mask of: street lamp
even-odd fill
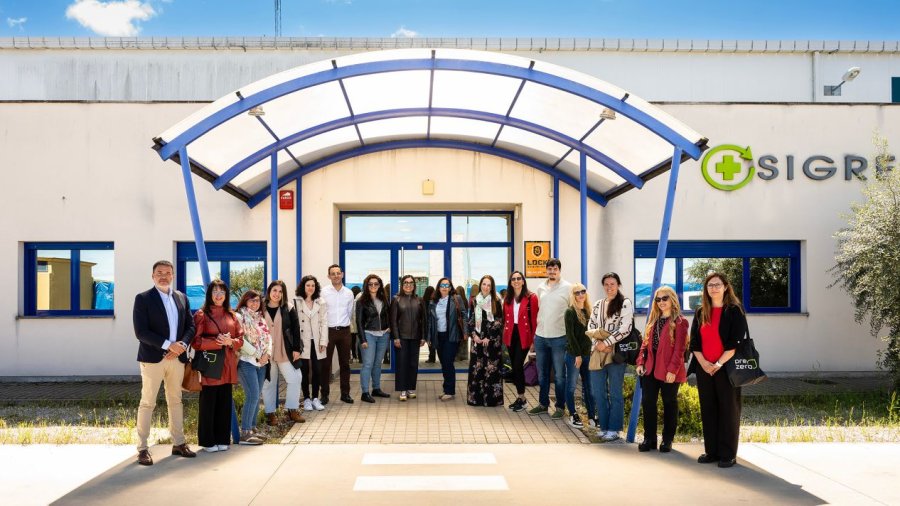
[[[825,85],[824,88],[824,96],[841,96],[841,88],[844,83],[849,82],[858,77],[861,71],[861,67],[852,67],[843,74],[841,82],[837,86]]]

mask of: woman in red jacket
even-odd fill
[[[507,407],[516,412],[524,410],[526,405],[525,392],[524,364],[527,354],[534,340],[539,304],[537,296],[528,290],[526,279],[521,271],[513,271],[510,275],[508,282],[509,289],[504,300],[503,308],[504,318],[503,341],[509,352],[512,369],[512,379],[517,391],[517,399]]]
[[[198,441],[205,451],[212,452],[228,450],[231,423],[232,405],[232,387],[238,380],[237,367],[239,351],[243,344],[243,328],[230,308],[228,288],[223,281],[217,279],[212,281],[207,288],[204,305],[194,314],[195,335],[191,345],[197,352],[208,351],[217,351],[224,364],[221,377],[215,378],[204,375],[201,382],[202,386],[199,398]]]
[[[663,286],[656,291],[636,366],[636,374],[640,377],[643,391],[642,407],[644,418],[644,441],[637,447],[641,453],[657,449],[657,400],[661,391],[663,403],[663,425],[662,442],[659,448],[659,452],[670,452],[677,427],[678,409],[677,394],[680,384],[686,381],[684,354],[686,348],[688,329],[688,322],[681,314],[677,295],[671,287]]]

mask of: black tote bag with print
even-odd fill
[[[750,335],[748,330],[745,339],[741,340],[738,344],[733,357],[724,364],[728,378],[733,387],[738,388],[757,384],[766,380],[767,376],[760,367],[759,360],[759,354]]]

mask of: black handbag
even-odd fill
[[[641,347],[642,338],[641,333],[636,327],[635,315],[633,312],[632,319],[632,328],[630,332],[625,338],[614,344],[614,349],[613,362],[617,364],[624,363],[630,365],[636,365],[637,358]]]
[[[214,350],[196,351],[191,361],[192,368],[203,376],[212,379],[221,379],[224,369],[226,348],[223,345],[220,349]],[[215,320],[210,317],[209,319],[213,322],[221,335],[221,330]],[[215,337],[218,335],[206,334],[201,334],[201,337]]]
[[[734,356],[724,364],[725,369],[729,380],[734,388],[738,388],[757,384],[766,380],[767,376],[760,367],[759,362],[759,354],[747,329],[746,338],[738,343]]]

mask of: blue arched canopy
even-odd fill
[[[211,279],[191,173],[198,175],[253,207],[276,193],[278,188],[295,180],[298,185],[298,198],[302,198],[302,177],[336,162],[381,151],[416,148],[460,149],[499,156],[552,175],[555,188],[561,181],[580,190],[581,280],[587,286],[587,200],[602,204],[632,188],[641,188],[645,181],[671,169],[653,281],[653,292],[660,285],[679,167],[684,158],[698,159],[708,140],[658,108],[600,79],[564,67],[499,53],[449,49],[408,49],[370,52],[305,65],[257,81],[211,103],[153,139],[161,159],[177,161],[181,166],[203,279],[207,285]],[[271,199],[271,278],[278,279],[277,199]],[[633,441],[642,392],[636,386],[627,440]],[[554,191],[554,248],[558,248],[558,191]],[[301,219],[297,220],[297,273],[301,273]]]

